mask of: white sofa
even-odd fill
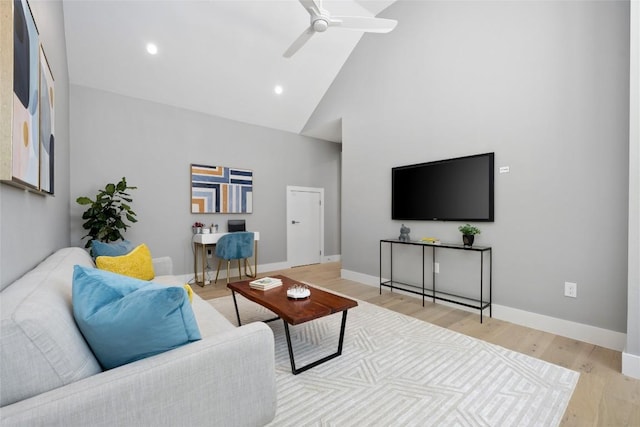
[[[80,248],[63,248],[1,291],[0,376],[0,426],[253,426],[264,425],[274,418],[276,409],[274,342],[272,331],[263,323],[253,323],[240,327],[234,326],[205,301],[195,295],[192,305],[203,340],[103,372],[74,322],[71,301],[73,265],[94,266],[93,261],[86,251]],[[171,259],[155,259],[156,282],[171,285],[183,285],[171,273]]]

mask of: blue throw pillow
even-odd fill
[[[124,240],[113,242],[103,242],[96,240],[92,240],[91,249],[92,247],[92,255],[94,259],[100,256],[108,256],[112,257],[125,255],[132,251],[136,246],[128,240]]]
[[[166,351],[200,339],[201,335],[186,290],[182,287],[169,287],[97,269],[75,265],[74,270],[72,292],[74,317],[82,333],[96,357],[104,369],[109,369]]]

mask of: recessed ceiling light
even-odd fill
[[[154,55],[158,53],[158,46],[153,43],[149,43],[146,45],[146,49],[149,54]]]
[[[279,95],[283,93],[283,87],[280,85],[276,85],[274,88],[274,92]]]

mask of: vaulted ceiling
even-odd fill
[[[281,55],[309,25],[309,14],[297,0],[64,0],[64,15],[70,83],[76,84],[201,112],[243,122],[296,133],[300,133],[331,83],[362,36],[362,32],[333,28],[316,35],[291,58],[285,58]],[[395,0],[324,1],[323,7],[335,15],[360,16],[375,16]],[[337,140],[335,128],[340,123],[333,123],[312,135],[330,140]],[[153,56],[145,50],[148,43],[156,44],[159,52]],[[276,85],[282,88],[282,94],[275,94]],[[370,34],[366,37],[384,37],[384,34]]]

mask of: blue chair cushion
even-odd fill
[[[253,256],[254,242],[254,232],[233,232],[220,237],[216,244],[216,256],[221,259],[230,260],[249,258]]]
[[[201,335],[186,290],[182,287],[169,287],[93,268],[76,265],[74,269],[72,292],[74,317],[79,328],[96,357],[104,369],[109,369],[166,351],[200,339]]]
[[[113,242],[102,242],[98,240],[92,240],[91,247],[92,251],[92,255],[94,259],[100,256],[108,256],[112,257],[125,255],[132,251],[136,246],[128,240],[124,240]]]

